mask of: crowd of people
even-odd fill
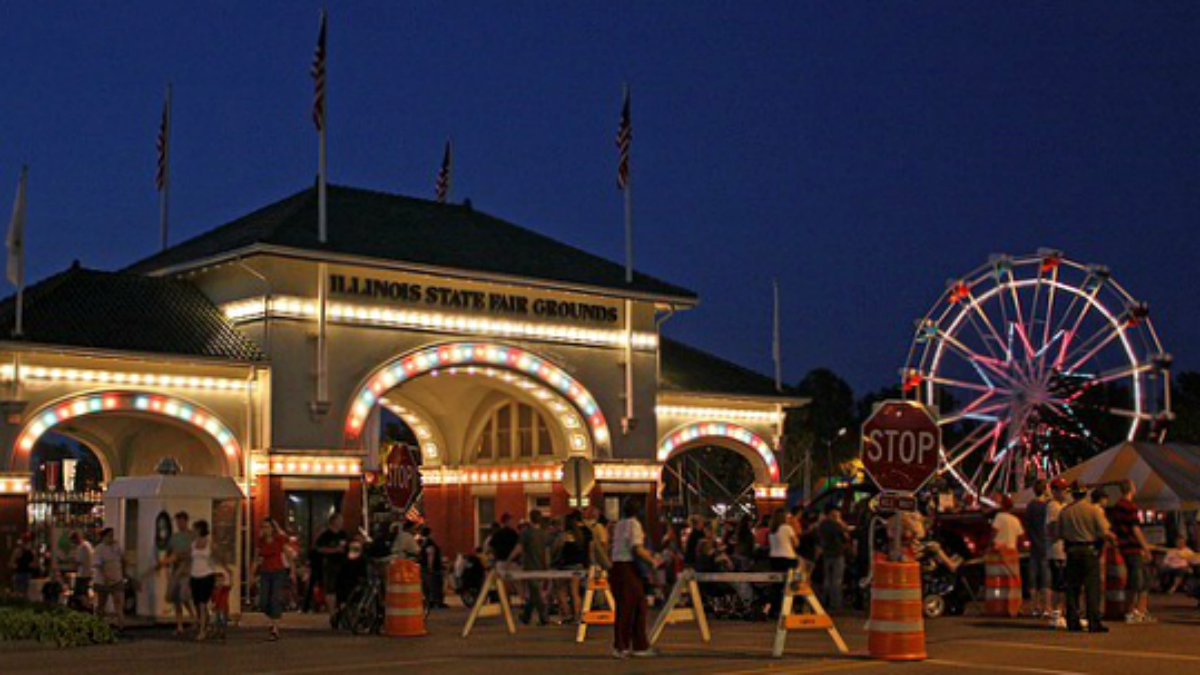
[[[680,527],[669,523],[656,547],[647,542],[636,501],[626,501],[621,519],[612,524],[594,506],[553,519],[534,509],[520,522],[506,513],[494,524],[473,559],[486,559],[497,571],[586,570],[592,565],[607,572],[617,606],[613,656],[619,658],[653,656],[644,632],[650,597],[661,601],[685,568],[706,572],[787,571],[802,565],[807,574],[819,565],[824,580],[819,592],[827,608],[841,610],[846,562],[853,554],[854,538],[837,505],[829,507],[816,521],[805,522],[801,512],[781,509],[758,519],[748,515],[738,520],[717,521],[694,516]],[[580,576],[551,581],[527,581],[512,589],[525,599],[519,618],[525,623],[549,624],[553,608],[559,624],[577,623],[581,617]],[[777,584],[757,603],[752,589],[742,589],[751,597],[745,598],[761,618],[776,617],[782,605],[782,584]]]
[[[656,546],[648,542],[636,501],[628,500],[617,522],[609,522],[595,506],[553,518],[534,509],[521,521],[506,513],[492,526],[480,547],[448,563],[429,526],[408,520],[372,532],[347,532],[342,515],[333,513],[308,550],[302,552],[296,538],[271,519],[263,520],[256,531],[248,587],[268,621],[268,640],[279,640],[281,619],[286,611],[329,612],[332,623],[346,599],[370,577],[372,560],[403,558],[419,562],[428,610],[445,606],[445,590],[451,585],[469,606],[478,595],[487,570],[572,571],[572,577],[512,584],[511,591],[524,599],[518,618],[526,624],[576,624],[582,619],[582,573],[593,566],[607,573],[616,602],[614,658],[653,656],[645,636],[649,600],[663,599],[685,568],[700,572],[803,571],[818,582],[814,586],[824,607],[835,613],[844,607],[847,569],[860,559],[864,539],[846,522],[836,502],[808,519],[800,508],[733,520],[710,520],[694,515],[682,524],[667,523]],[[1032,499],[1018,517],[1011,499],[1001,497],[991,521],[991,547],[1016,551],[1027,538],[1029,554],[1024,570],[1029,613],[1064,629],[1104,632],[1101,566],[1107,547],[1119,553],[1127,572],[1127,623],[1153,623],[1147,596],[1157,581],[1167,592],[1193,588],[1192,571],[1200,566],[1200,556],[1189,547],[1186,535],[1176,539],[1156,564],[1140,521],[1132,482],[1122,483],[1122,497],[1110,505],[1105,491],[1073,489],[1061,480],[1036,482]],[[162,573],[177,635],[202,640],[223,636],[229,617],[229,593],[233,570],[213,543],[209,524],[179,511],[157,566],[147,573]],[[73,578],[69,589],[45,584],[42,592],[66,597],[69,603],[124,626],[126,591],[142,580],[130,580],[124,554],[107,527],[94,544],[81,532],[70,533]],[[932,542],[920,513],[900,517],[906,546],[918,556],[928,556],[952,571],[964,562]],[[38,568],[56,564],[24,537],[9,560],[15,593],[27,597]],[[757,619],[777,617],[783,603],[781,584],[767,589],[735,588]]]
[[[1037,482],[1034,487],[1034,498],[1026,508],[1025,519],[1030,546],[1029,573],[1033,615],[1049,617],[1056,626],[1078,631],[1084,628],[1084,618],[1088,631],[1107,632],[1103,624],[1102,561],[1123,565],[1126,573],[1124,621],[1131,624],[1155,623],[1157,619],[1149,612],[1149,594],[1157,586],[1170,593],[1180,590],[1191,578],[1200,558],[1189,546],[1186,534],[1176,536],[1173,547],[1156,547],[1149,542],[1139,517],[1135,484],[1128,479],[1119,483],[1120,497],[1110,505],[1108,494],[1102,489],[1088,490],[1069,486],[1061,479]],[[1162,552],[1161,564],[1156,563],[1155,550]]]

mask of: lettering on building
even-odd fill
[[[413,305],[480,312],[504,316],[534,316],[548,319],[610,324],[617,323],[619,316],[616,308],[598,304],[540,298],[533,299],[520,294],[477,291],[444,286],[424,286],[420,284],[338,274],[330,274],[329,289],[332,295],[357,297]]]

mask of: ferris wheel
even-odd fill
[[[1025,257],[996,256],[987,264],[954,281],[917,326],[901,381],[905,396],[936,408],[944,435],[940,470],[977,497],[989,501],[992,494],[1015,492],[1038,478],[1047,478],[1124,440],[1163,440],[1170,419],[1170,356],[1165,353],[1150,319],[1148,305],[1134,299],[1102,266],[1077,264],[1056,251],[1043,250]]]

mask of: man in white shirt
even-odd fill
[[[70,540],[75,547],[74,558],[76,565],[76,574],[72,592],[72,602],[78,606],[85,609],[89,607],[90,602],[89,598],[94,570],[94,548],[79,531],[73,531],[70,536]]]
[[[1065,545],[1059,534],[1059,518],[1062,511],[1069,503],[1069,499],[1066,482],[1060,478],[1055,478],[1050,482],[1051,498],[1047,504],[1046,521],[1048,538],[1052,543],[1049,548],[1048,557],[1050,569],[1051,589],[1050,616],[1051,624],[1056,628],[1066,628],[1066,622],[1064,613],[1065,573],[1067,557]]]
[[[648,609],[644,583],[637,567],[639,561],[653,569],[656,564],[655,558],[645,547],[644,531],[638,519],[639,509],[637,502],[632,499],[626,502],[622,510],[623,518],[614,526],[612,536],[612,569],[610,573],[610,584],[616,603],[615,611],[613,658],[656,656],[656,652],[650,647],[646,629]]]

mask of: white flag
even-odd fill
[[[24,289],[24,263],[26,211],[26,194],[27,168],[23,168],[21,175],[10,221],[6,242],[8,252],[7,267],[7,278],[17,289]]]

